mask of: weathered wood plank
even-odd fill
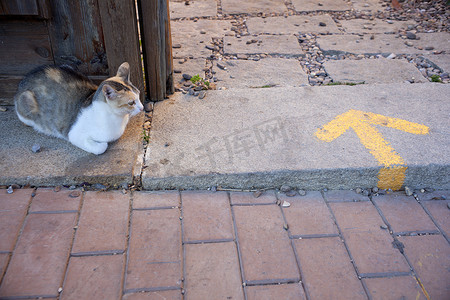
[[[94,75],[103,75],[108,74],[108,66],[101,23],[99,8],[96,0],[79,0],[75,1],[67,0],[49,0],[52,16],[49,23],[49,30],[56,64],[73,64],[78,66],[79,70],[85,74]]]
[[[139,40],[136,16],[135,0],[103,0],[98,2],[102,23],[110,75],[115,75],[120,64],[126,61],[130,64],[131,80],[141,91],[141,100],[144,100],[143,86],[144,88],[141,58],[140,53]]]
[[[13,100],[13,98],[17,90],[18,85],[21,80],[22,80],[23,76],[0,76],[0,91],[1,89],[0,98],[0,105],[14,105]]]
[[[138,1],[140,19],[141,33],[145,65],[146,80],[149,97],[152,101],[160,101],[165,99],[167,95],[173,92],[173,82],[172,77],[173,73],[171,41],[170,26],[170,19],[168,5],[169,0],[160,0],[142,1]]]
[[[14,21],[8,21],[2,20],[0,23],[0,57],[8,63],[0,63],[0,74],[5,75],[23,75],[40,65],[53,63],[53,58],[47,29],[43,21],[30,21],[26,22]]]
[[[0,15],[22,15],[35,16],[39,15],[38,3],[34,0],[0,0]]]

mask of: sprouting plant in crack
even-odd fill
[[[150,139],[150,137],[148,133],[145,129],[143,129],[142,134],[143,139],[145,143],[149,143]]]
[[[441,82],[441,79],[439,75],[435,74],[430,77],[432,83],[433,82]]]
[[[200,87],[204,90],[206,90],[211,89],[211,85],[209,81],[204,79],[198,74],[192,76],[190,80],[194,85]]]

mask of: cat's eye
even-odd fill
[[[135,104],[135,101],[130,101],[131,102],[127,102],[129,103],[127,104],[131,106]]]

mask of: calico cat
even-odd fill
[[[130,72],[128,63],[124,62],[119,68],[116,75],[104,81],[97,87],[88,78],[77,72],[69,66],[44,66],[30,73],[20,82],[15,99],[15,109],[19,119],[24,123],[39,132],[67,140],[76,146],[88,152],[98,155],[105,152],[109,143],[118,139],[123,133],[130,117],[136,115],[144,109],[139,99],[139,91],[129,80]]]

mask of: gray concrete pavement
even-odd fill
[[[142,178],[144,189],[192,188],[203,189],[217,185],[230,188],[275,187],[283,183],[303,189],[344,189],[352,187],[374,187],[379,182],[377,175],[382,166],[370,149],[366,148],[362,140],[350,129],[330,143],[319,140],[316,135],[317,130],[337,117],[351,110],[373,113],[425,125],[429,128],[429,134],[417,135],[391,128],[370,124],[387,143],[404,159],[407,169],[404,184],[413,187],[424,187],[449,188],[448,112],[450,107],[446,99],[450,91],[448,84],[401,84],[287,88],[247,89],[236,89],[224,91],[210,91],[205,99],[201,100],[188,95],[177,94],[168,101],[157,103],[155,107],[151,135]],[[379,139],[377,133],[370,133],[369,139]]]
[[[137,158],[142,152],[142,133],[143,113],[131,119],[123,136],[117,141],[109,145],[107,151],[103,154],[98,156],[86,152],[61,139],[50,137],[36,132],[19,121],[12,106],[7,112],[0,112],[0,128],[4,128],[0,132],[0,165],[1,169],[0,176],[0,185],[8,185],[15,184],[24,185],[29,184],[35,186],[75,185],[83,183],[99,183],[110,186],[122,186],[122,184],[132,184],[134,171],[137,163]],[[40,145],[40,152],[34,153],[31,148],[36,144]]]

